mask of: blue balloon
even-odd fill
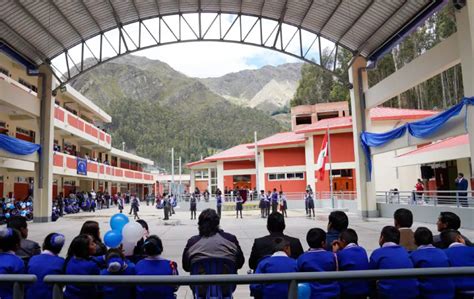
[[[6,219],[10,218],[11,214],[10,216],[10,213],[6,213],[5,216],[5,218],[8,218]]]
[[[125,215],[120,213],[116,213],[118,214],[113,215],[110,220],[110,225],[112,229],[112,230],[116,230],[120,232],[120,234],[123,228],[129,221],[128,217]]]
[[[110,230],[112,231],[108,231],[104,236],[104,243],[107,247],[111,248],[115,248],[119,246],[121,244],[122,240],[122,235],[120,231],[114,230]]]
[[[299,283],[298,286],[298,299],[309,299],[311,296],[311,288],[309,283]]]

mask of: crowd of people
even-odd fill
[[[285,217],[275,210],[267,216],[267,228],[269,235],[254,240],[248,264],[252,274],[272,273],[351,271],[374,269],[400,269],[474,266],[474,248],[469,240],[458,231],[461,225],[460,218],[452,212],[441,212],[437,224],[439,234],[435,235],[426,227],[419,227],[413,232],[413,216],[409,209],[398,209],[394,214],[394,225],[384,227],[381,231],[379,241],[380,248],[373,251],[369,257],[366,251],[359,243],[359,237],[355,229],[349,227],[349,219],[343,211],[334,211],[329,214],[326,231],[317,227],[309,229],[306,235],[306,241],[309,249],[305,251],[299,239],[285,235]],[[27,298],[51,298],[53,288],[42,281],[45,276],[51,274],[88,275],[179,275],[177,262],[162,257],[164,245],[159,236],[150,234],[148,224],[143,220],[136,220],[144,229],[143,238],[139,240],[131,253],[127,257],[121,247],[107,249],[101,239],[99,224],[94,221],[86,221],[77,236],[71,242],[65,259],[59,256],[65,243],[65,236],[54,231],[45,237],[41,250],[39,244],[28,239],[27,221],[22,217],[12,217],[5,228],[0,230],[0,274],[14,274],[27,273],[36,275],[39,281],[27,287]],[[327,281],[310,282],[311,298],[471,298],[474,290],[474,277],[440,278]],[[188,240],[182,254],[182,269],[193,274],[232,274],[244,266],[245,258],[236,236],[220,229],[220,217],[214,209],[205,209],[198,217],[198,234]],[[175,298],[176,286],[160,285],[108,285],[99,287],[69,284],[64,287],[64,298]],[[288,283],[250,284],[250,295],[256,298],[287,298]],[[0,298],[12,298],[12,285],[1,284],[0,289]],[[191,286],[196,298],[207,293],[207,286]],[[235,286],[222,287],[222,296],[229,295],[235,290]],[[209,264],[220,265],[212,268]]]

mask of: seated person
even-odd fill
[[[10,228],[2,228],[0,231],[0,276],[4,274],[24,274],[25,270],[24,263],[21,258],[15,255],[15,253],[20,246],[20,234],[17,230]],[[13,283],[2,283],[0,286],[0,298],[5,299],[12,299],[13,293]]]
[[[135,275],[135,265],[127,260],[124,255],[121,248],[119,249],[111,248],[113,249],[109,249],[105,257],[106,268],[102,270],[100,274],[105,276],[130,275]],[[122,286],[118,285],[103,285],[102,288],[102,299],[121,299],[134,298],[135,294],[135,286],[131,285],[126,285]]]
[[[464,239],[459,231],[453,230],[444,230],[441,234],[441,241],[448,247],[445,251],[450,263],[451,267],[474,267],[474,247],[467,246]],[[454,280],[456,291],[458,293],[467,292],[465,291],[474,292],[474,277],[456,277]],[[467,295],[465,296],[460,295],[455,298],[471,298],[474,296],[471,294],[470,296]]]
[[[461,226],[461,221],[458,215],[454,213],[450,212],[441,212],[438,218],[437,225],[437,229],[440,234],[433,237],[433,246],[443,249],[447,248],[447,245],[442,242],[441,237],[441,233],[445,230],[458,230]],[[472,244],[468,238],[462,235],[461,235],[464,241],[467,246],[472,246]]]
[[[333,242],[333,250],[337,255],[339,270],[340,271],[368,270],[369,268],[368,258],[366,250],[362,247],[358,245],[358,237],[356,232],[352,229],[347,229],[339,234],[339,239]],[[341,298],[350,299],[366,299],[370,292],[369,287],[369,282],[364,280],[357,280],[351,281],[347,280],[345,281],[340,281],[339,283],[341,290]]]
[[[321,228],[313,228],[308,231],[307,236],[307,242],[310,247],[310,249],[299,257],[297,261],[298,271],[301,272],[314,272],[337,271],[337,259],[333,253],[325,250],[326,246],[326,234]],[[334,281],[325,281],[323,282],[314,282],[310,283],[311,289],[311,299],[322,298],[328,299],[339,298],[340,290],[338,282]]]
[[[255,272],[256,274],[263,273],[286,273],[297,272],[297,261],[290,257],[290,242],[282,237],[273,239],[274,247],[274,253],[270,256],[263,259],[259,264]],[[253,284],[250,286],[251,292],[255,297],[266,299],[284,299],[288,298],[288,283],[273,283],[271,284]]]
[[[411,252],[410,257],[415,268],[449,267],[450,266],[448,258],[444,251],[432,245],[433,239],[432,231],[425,227],[419,227],[414,233],[415,242],[418,247],[416,251]],[[419,282],[420,298],[425,299],[445,299],[454,298],[455,287],[452,279],[448,278],[419,278]]]
[[[341,232],[347,229],[349,224],[349,220],[345,212],[341,211],[334,211],[329,214],[328,220],[326,240],[326,250],[332,251],[332,245],[333,241],[337,240]]]
[[[406,250],[399,245],[400,237],[400,233],[397,228],[390,226],[386,226],[382,229],[379,241],[380,248],[376,249],[370,256],[369,269],[408,269],[413,268],[413,264]],[[418,283],[416,279],[381,279],[376,282],[376,287],[375,291],[378,298],[395,299],[413,299],[418,297]]]
[[[32,256],[37,255],[41,253],[41,249],[38,243],[28,239],[28,229],[27,222],[25,217],[18,216],[14,216],[9,219],[7,223],[7,227],[12,228],[20,232],[21,239],[21,243],[20,248],[16,251],[16,255],[22,258],[26,263]]]
[[[399,230],[400,234],[400,246],[404,247],[408,251],[414,251],[417,247],[415,243],[414,237],[414,233],[411,228],[413,221],[413,216],[410,210],[403,208],[401,208],[396,210],[393,216],[394,220],[394,226]]]

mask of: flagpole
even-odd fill
[[[330,131],[329,126],[327,127],[328,141],[328,152],[330,168],[329,170],[330,184],[330,190],[331,208],[334,209],[335,207],[335,206],[333,194],[333,185],[332,166],[331,148],[331,144]]]

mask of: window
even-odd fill
[[[31,90],[35,92],[39,91],[38,90],[37,87],[29,83],[23,79],[21,78],[20,77],[18,82],[26,87]]]
[[[294,172],[290,173],[282,173],[272,174],[268,174],[268,180],[303,180],[305,177],[304,172]]]
[[[277,179],[282,180],[286,178],[284,173],[280,173],[282,174],[277,174]]]
[[[296,119],[296,125],[310,124],[312,123],[311,116],[297,116]]]
[[[195,173],[195,179],[200,180],[207,180],[209,177],[208,171],[206,170],[197,170]]]
[[[269,174],[268,177],[269,180],[276,180],[276,174]]]
[[[333,177],[351,177],[353,176],[352,173],[353,170],[351,169],[335,169],[337,170],[332,170],[332,173]]]
[[[10,74],[8,70],[2,67],[0,67],[0,73],[2,73],[7,76],[10,77]]]
[[[339,112],[337,111],[332,111],[330,112],[321,112],[317,114],[317,117],[318,121],[320,120],[332,118],[337,118],[339,116]]]

